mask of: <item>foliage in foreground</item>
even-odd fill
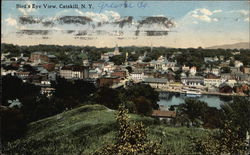
[[[191,141],[193,145],[192,147],[195,151],[200,153],[204,155],[213,155],[230,154],[234,155],[235,154],[246,154],[247,144],[245,140],[245,138],[240,136],[241,129],[240,128],[236,128],[232,125],[232,121],[227,121],[229,122],[226,122],[223,128],[216,133],[211,134],[208,136],[202,138],[191,138]]]
[[[3,153],[8,154],[30,154],[34,155],[49,154],[80,154],[87,155],[92,154],[106,145],[116,142],[115,135],[118,135],[118,126],[115,119],[116,110],[111,110],[101,105],[84,105],[62,113],[55,116],[50,117],[28,124],[28,129],[25,135],[19,139],[8,143],[6,146],[3,146]],[[173,127],[157,123],[153,118],[131,114],[129,114],[131,120],[138,122],[143,122],[143,123],[147,129],[147,138],[152,141],[161,142],[161,151],[164,155],[164,149],[168,149],[169,154],[194,154],[197,153],[190,149],[190,141],[187,135],[200,137],[202,139],[209,133],[214,131],[191,127]]]
[[[117,116],[117,121],[119,125],[119,132],[116,143],[114,144],[110,144],[106,146],[99,151],[94,154],[97,155],[112,155],[121,154],[125,155],[134,154],[160,154],[160,150],[161,144],[147,140],[147,137],[146,130],[141,122],[133,122],[129,121],[128,112],[129,111],[122,106],[120,106],[119,109]]]

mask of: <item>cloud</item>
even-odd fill
[[[214,9],[213,14],[216,13],[221,13],[223,11],[221,10],[215,10]]]
[[[102,13],[87,12],[83,12],[79,10],[75,9],[77,10],[74,11],[80,15],[85,16],[90,18],[95,22],[102,22],[100,23],[107,22],[113,22],[118,21],[121,17],[119,13],[112,11],[106,11]]]
[[[240,21],[243,22],[241,21],[248,22],[249,22],[250,11],[248,10],[234,10],[226,12],[233,15],[231,15],[229,16],[233,16],[231,17],[235,19],[235,21],[240,22]]]
[[[31,12],[35,12],[37,10],[31,7],[28,8],[19,8],[18,10],[25,16],[29,15]],[[32,4],[33,3],[29,1],[27,2],[26,3],[27,6],[31,6]]]
[[[218,19],[213,17],[214,14],[221,13],[222,11],[223,10],[218,10],[210,11],[209,9],[203,8],[199,8],[201,9],[196,9],[188,13],[194,18],[205,22],[217,22],[218,20]]]
[[[10,17],[5,20],[7,23],[7,25],[13,26],[17,26],[17,22],[16,19],[15,19],[11,17]]]

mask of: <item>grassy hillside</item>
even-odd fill
[[[117,128],[115,117],[116,112],[100,105],[86,105],[57,115],[30,124],[26,136],[20,140],[10,143],[8,150],[8,153],[12,153],[16,152],[21,154],[80,154],[78,153],[87,154],[91,154],[103,146],[114,141],[115,134],[117,133]],[[202,136],[208,132],[197,128],[175,127],[170,127],[163,125],[156,124],[153,118],[143,117],[136,115],[130,115],[130,118],[137,121],[142,121],[147,127],[148,135],[150,139],[157,141],[162,140],[163,144],[162,148],[167,149],[176,154],[187,153],[189,152],[189,142],[187,136],[193,135],[198,136]]]

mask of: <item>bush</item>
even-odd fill
[[[120,106],[119,109],[117,116],[117,122],[119,125],[119,131],[118,136],[116,139],[116,143],[114,144],[110,144],[104,147],[100,150],[94,153],[96,155],[113,155],[122,154],[126,155],[133,154],[161,154],[160,149],[161,145],[160,143],[156,143],[148,140],[147,139],[146,129],[145,129],[143,124],[138,122],[130,122],[127,114],[128,112],[129,111],[122,106]]]

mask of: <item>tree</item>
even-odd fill
[[[149,116],[152,114],[152,109],[153,111],[152,107],[151,102],[144,97],[142,96],[139,97],[134,99],[134,101],[136,108],[137,113],[140,114],[144,115]]]
[[[128,87],[124,93],[124,95],[123,93],[125,99],[129,101],[134,101],[134,99],[135,99],[142,96],[146,98],[145,99],[149,100],[151,103],[152,108],[155,109],[159,109],[159,104],[158,106],[157,102],[159,99],[159,93],[153,89],[150,85],[140,84],[135,84],[133,85]]]
[[[244,137],[246,136],[246,131],[250,132],[250,101],[249,97],[234,97],[233,100],[233,102],[228,102],[222,105],[221,106],[222,109],[225,115],[226,119],[232,121],[232,123],[231,124],[235,126],[233,127],[240,127],[241,131],[241,136]]]
[[[115,63],[115,65],[122,65],[125,61],[125,56],[123,55],[118,55],[111,57],[110,60],[111,61]]]
[[[179,118],[181,115],[181,117],[185,116],[186,117],[190,120],[191,124],[195,126],[199,126],[200,125],[199,121],[204,120],[204,116],[206,111],[208,108],[208,107],[207,103],[198,100],[190,99],[186,99],[184,104],[180,104],[177,111]]]
[[[100,150],[96,152],[95,151],[95,155],[115,155],[120,154],[124,155],[137,154],[153,154],[151,155],[163,154],[160,151],[161,144],[147,140],[147,136],[145,127],[144,126],[141,122],[131,122],[127,114],[128,110],[123,107],[125,106],[120,106],[119,109],[117,116],[117,122],[119,126],[119,130],[118,135],[116,138],[116,140],[115,144],[110,144],[104,147]]]
[[[235,127],[232,123],[232,121],[226,121],[223,126],[223,128],[219,130],[220,131],[214,133],[210,133],[209,135],[202,138],[190,137],[191,144],[194,151],[205,155],[221,155],[228,154],[232,155],[241,154],[246,154],[247,144],[244,138],[240,136],[240,132],[241,132],[239,127]]]
[[[101,104],[111,109],[118,109],[119,104],[120,106],[121,101],[119,96],[119,92],[117,90],[110,88],[106,87],[103,87],[99,88],[99,89],[95,95],[95,102],[99,104]]]
[[[36,95],[40,94],[40,87],[34,85],[29,83],[23,83],[23,81],[19,78],[15,76],[7,75],[2,77],[2,89],[4,90],[2,94],[2,104],[4,105],[8,105],[7,100],[12,100],[17,99],[21,100],[26,97],[30,96],[38,96]]]
[[[23,114],[20,109],[16,108],[9,108],[4,106],[0,106],[0,110],[1,126],[1,137],[2,142],[13,140],[20,137],[21,136],[25,133],[27,125],[25,118]]]
[[[55,88],[55,92],[54,93],[55,97],[62,99],[66,101],[71,101],[68,103],[71,103],[72,107],[68,104],[70,107],[67,108],[71,108],[78,104],[88,101],[88,100],[91,99],[90,95],[94,93],[96,90],[96,88],[94,84],[87,81],[81,80],[79,80],[69,81],[63,78],[58,78],[55,80],[57,81],[52,83],[52,87]]]

